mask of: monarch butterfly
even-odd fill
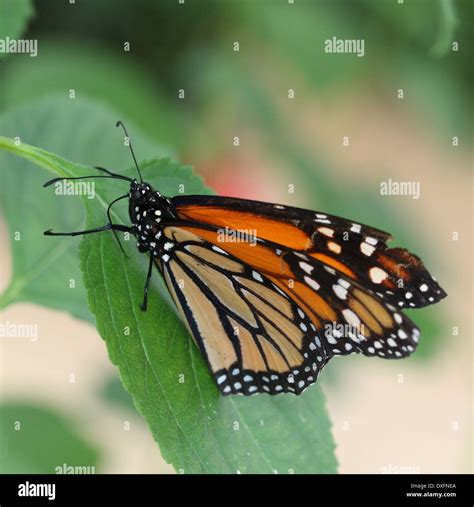
[[[44,187],[63,179],[111,178],[124,180],[130,183],[129,192],[111,202],[107,210],[108,224],[94,229],[66,233],[44,232],[51,236],[74,236],[112,230],[123,252],[117,232],[129,232],[136,236],[138,250],[149,255],[149,265],[144,289],[143,310],[147,308],[148,290],[154,265],[160,271],[185,323],[206,361],[222,395],[269,393],[300,393],[316,381],[325,364],[334,356],[356,353],[393,359],[407,357],[415,350],[420,336],[419,329],[400,310],[425,306],[439,301],[447,295],[426,269],[418,257],[401,248],[388,248],[389,233],[335,216],[293,207],[220,196],[191,195],[168,198],[143,180],[131,143],[128,143],[140,181],[97,167],[101,175],[51,179]],[[131,226],[112,224],[110,210],[115,202],[128,198]],[[250,229],[255,231],[242,241],[236,241]],[[129,136],[123,122],[117,122],[128,140]]]

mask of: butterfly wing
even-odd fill
[[[400,358],[408,356],[416,349],[420,336],[420,332],[413,322],[394,306],[378,296],[364,286],[308,255],[290,252],[284,256],[286,262],[290,265],[295,277],[295,283],[280,287],[289,293],[294,293],[296,298],[304,302],[317,327],[321,332],[324,347],[328,356],[355,353],[362,353],[370,356],[375,355],[386,358]]]
[[[310,319],[323,345],[325,355],[329,358],[335,355],[355,353],[360,353],[390,358],[399,358],[407,356],[414,351],[418,343],[420,334],[418,328],[394,306],[383,299],[362,284],[321,261],[301,252],[290,250],[282,250],[283,246],[259,239],[253,246],[247,242],[220,242],[219,229],[194,223],[181,222],[180,228],[204,240],[215,248],[223,249],[228,254],[249,266],[291,299]]]
[[[172,199],[180,219],[198,222],[216,227],[240,230],[253,230],[259,238],[281,245],[283,249],[300,251],[334,269],[339,273],[367,288],[389,303],[401,308],[406,307],[416,308],[436,303],[447,295],[426,269],[419,258],[402,248],[388,248],[387,241],[391,239],[390,235],[383,231],[338,217],[308,210],[255,201],[215,196],[179,196]]]
[[[420,331],[399,309],[406,306],[416,307],[434,303],[446,295],[428,272],[419,258],[401,248],[388,248],[389,235],[382,231],[337,217],[301,209],[238,199],[209,196],[188,196],[172,198],[177,217],[168,221],[164,231],[175,247],[157,263],[162,271],[168,287],[194,338],[205,357],[223,394],[242,394],[290,392],[298,394],[316,380],[322,368],[335,355],[360,353],[388,358],[406,357],[414,351],[419,341]],[[243,241],[236,237],[237,232],[245,237]]]
[[[206,240],[194,232],[177,226],[168,226],[163,229],[163,233],[173,245],[168,254],[157,261],[168,288],[192,335],[207,361],[222,394],[246,394],[291,392],[297,394],[316,381],[318,375],[328,359],[317,328],[301,306],[293,298],[262,274],[245,262]]]

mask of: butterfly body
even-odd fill
[[[98,167],[109,177],[128,180],[130,184],[129,192],[111,203],[107,211],[110,223],[94,229],[72,233],[45,233],[49,235],[68,235],[87,234],[108,230],[134,233],[138,249],[150,257],[142,310],[147,308],[148,290],[154,267],[159,270],[186,326],[207,363],[221,394],[299,394],[316,381],[322,369],[332,357],[357,353],[389,359],[401,359],[413,353],[419,341],[420,331],[402,311],[406,307],[416,308],[439,302],[446,294],[426,269],[420,259],[403,248],[389,248],[386,243],[392,238],[388,233],[359,223],[324,213],[281,205],[227,197],[198,195],[166,197],[146,182],[134,180]],[[131,226],[112,224],[109,211],[112,204],[123,198],[128,198]]]
[[[154,258],[162,255],[165,250],[165,239],[160,232],[162,228],[162,222],[167,219],[176,218],[170,200],[164,197],[150,185],[146,183],[139,183],[135,180],[130,184],[129,197],[129,215],[132,226],[132,230],[137,240],[137,247],[141,253],[149,252]]]

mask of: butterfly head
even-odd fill
[[[139,182],[135,179],[131,182],[129,194],[131,204],[142,207],[155,197],[156,192],[148,183],[144,182]],[[157,193],[161,196],[161,194]]]

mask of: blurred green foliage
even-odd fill
[[[33,16],[33,9],[31,0],[0,0],[0,39],[4,39],[8,38],[13,39],[20,38],[26,27],[27,22]],[[0,53],[0,59],[6,58],[9,53]]]
[[[119,407],[131,412],[136,413],[135,407],[133,403],[133,400],[129,393],[125,390],[119,378],[114,375],[108,378],[101,388],[100,395],[105,402],[114,404]]]
[[[470,127],[467,105],[472,105],[472,69],[469,52],[473,36],[467,23],[461,23],[473,12],[470,0],[412,0],[399,4],[394,0],[336,0],[330,1],[298,0],[292,5],[283,0],[226,0],[187,0],[183,6],[176,0],[163,0],[159,2],[118,0],[97,2],[86,0],[72,4],[50,0],[42,0],[25,37],[38,38],[40,55],[33,63],[29,57],[10,59],[4,72],[9,98],[13,95],[13,104],[51,90],[73,87],[82,93],[111,103],[152,135],[160,135],[159,141],[175,149],[184,150],[202,126],[199,120],[210,102],[226,95],[232,118],[244,116],[231,99],[234,90],[240,87],[239,79],[216,92],[195,94],[194,80],[207,74],[209,62],[216,61],[225,65],[233,64],[232,43],[237,39],[243,45],[238,57],[241,64],[238,70],[241,79],[260,79],[251,63],[258,63],[259,58],[273,62],[275,74],[291,71],[292,80],[300,78],[313,88],[316,96],[334,91],[334,87],[349,89],[359,83],[375,81],[379,86],[386,82],[398,83],[411,76],[423,88],[416,91],[415,103],[426,95],[435,99],[423,102],[423,112],[436,113],[438,129],[447,121],[452,125]],[[332,37],[365,38],[367,55],[360,59],[345,54],[332,58],[324,54],[324,39]],[[178,91],[181,87],[187,90],[186,102],[178,100]],[[459,42],[459,52],[451,51],[451,41]],[[213,135],[213,147],[220,146],[219,136]],[[125,42],[130,43],[130,51],[124,51]],[[453,107],[443,107],[446,98]],[[189,61],[198,61],[190,68]]]
[[[100,472],[97,468],[100,457],[99,450],[78,432],[80,421],[74,421],[59,414],[55,411],[45,406],[20,402],[10,402],[0,405],[0,473],[41,474],[53,474],[59,472],[58,467],[65,472],[64,466],[92,467],[89,471]]]
[[[34,59],[16,59],[10,64],[3,83],[2,102],[10,107],[53,94],[67,97],[70,90],[74,90],[78,99],[90,98],[109,106],[119,112],[120,116],[133,122],[151,138],[158,140],[163,145],[179,148],[182,140],[179,134],[179,119],[156,83],[146,71],[131,58],[123,59],[116,53],[93,43],[41,39],[41,57]]]

